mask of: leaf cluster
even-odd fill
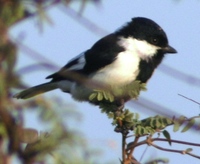
[[[141,90],[145,91],[146,89],[146,84],[139,81],[135,81],[125,86],[120,87],[116,87],[112,86],[105,90],[94,89],[92,94],[89,96],[89,100],[93,102],[100,101],[113,102],[120,99],[121,98],[132,98],[136,99],[138,97]]]
[[[9,27],[20,20],[24,17],[24,7],[21,0],[12,0],[8,1],[4,1],[3,4],[1,1],[0,8],[0,23],[2,23],[3,21],[4,26]]]
[[[166,117],[157,115],[158,116],[150,117],[149,117],[140,121],[134,130],[136,136],[150,135],[148,134],[152,135],[157,132],[158,132],[163,129],[170,125],[172,125],[173,122],[172,119],[170,119]]]
[[[185,124],[184,128],[180,131],[182,132],[185,132],[189,130],[196,122],[195,120],[196,118],[200,118],[200,116],[196,116],[191,118],[188,118],[184,116],[180,116],[179,118],[175,118],[174,116],[173,121],[174,125],[173,130],[175,132],[177,132],[180,128],[181,126]]]
[[[16,24],[32,15],[41,13],[40,17],[47,19],[44,4],[50,7],[53,2],[57,4],[65,1],[37,0],[39,1],[13,0],[2,0],[0,4],[0,78],[0,143],[4,146],[0,148],[0,163],[4,163],[8,164],[13,156],[18,157],[21,163],[45,163],[46,157],[53,154],[51,161],[57,161],[57,163],[73,163],[76,158],[79,161],[90,163],[88,159],[85,158],[85,153],[87,154],[87,158],[91,153],[86,146],[83,136],[74,131],[67,129],[68,120],[67,116],[64,121],[62,114],[58,112],[59,110],[66,111],[65,117],[66,115],[75,116],[70,110],[66,110],[66,106],[70,108],[69,106],[65,105],[63,106],[58,102],[53,99],[47,99],[39,98],[24,102],[14,100],[12,96],[14,89],[25,88],[25,85],[20,81],[20,77],[17,73],[15,65],[18,56],[17,51],[17,43],[14,43],[10,37],[9,32],[10,28]],[[49,132],[39,133],[36,129],[28,128],[24,128],[24,118],[23,111],[29,109],[37,109],[36,112],[39,116],[39,121],[47,127]],[[29,3],[37,10],[32,14],[26,9],[25,3]],[[26,143],[26,147],[24,150],[24,144],[21,143]],[[80,152],[75,154],[74,152]]]
[[[137,113],[133,113],[126,109],[122,112],[116,112],[116,106],[112,104],[112,105],[105,104],[101,103],[100,106],[100,107],[102,110],[102,112],[107,114],[109,118],[113,119],[112,125],[118,126],[120,123],[120,126],[123,126],[123,129],[126,129],[134,132],[134,135],[139,137],[147,135],[152,135],[157,132],[159,132],[163,129],[164,129],[168,126],[173,124],[173,120],[169,118],[163,116],[159,116],[159,115],[153,117],[149,117],[145,119],[141,120],[139,120],[139,114]]]
[[[173,124],[173,120],[163,116],[159,116],[149,117],[140,121],[139,118],[139,114],[130,112],[128,109],[122,110],[121,111],[117,110],[117,105],[111,102],[113,102],[125,97],[136,98],[138,97],[141,90],[146,90],[145,85],[145,84],[138,82],[140,81],[136,81],[131,84],[120,88],[112,88],[112,90],[106,91],[98,90],[94,90],[94,93],[91,94],[89,98],[90,101],[98,101],[100,105],[99,105],[102,111],[102,112],[107,114],[109,118],[113,119],[112,125],[123,127],[121,128],[128,130],[133,130],[136,137],[137,136],[152,135],[157,132],[163,129],[172,124]]]

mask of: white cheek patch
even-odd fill
[[[141,59],[147,60],[154,56],[159,48],[160,47],[158,47],[147,42],[143,40],[138,40],[134,38],[128,37],[130,38],[121,38],[119,42],[118,43],[118,44],[126,49],[126,51],[131,51],[134,55],[138,55],[138,57],[143,58]]]
[[[157,53],[157,50],[160,49],[156,46],[152,45],[145,41],[136,40],[135,43],[136,48],[138,53],[139,53],[140,57],[144,59],[147,58],[149,58],[153,56]]]

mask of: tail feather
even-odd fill
[[[36,96],[37,95],[53,90],[58,88],[57,84],[56,82],[52,83],[54,82],[49,82],[47,83],[46,83],[32,87],[16,94],[12,97],[19,99],[25,99]]]

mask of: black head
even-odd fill
[[[158,24],[151,20],[147,18],[139,17],[135,17],[137,18],[133,18],[131,22],[128,23],[123,27],[117,31],[116,32],[117,35],[127,38],[130,37],[132,37],[138,40],[142,40],[147,42],[151,44],[161,48],[160,51],[162,51],[162,53],[176,53],[177,51],[172,47],[168,45],[168,40],[166,34],[163,30]]]

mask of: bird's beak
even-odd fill
[[[177,53],[177,52],[174,48],[169,45],[165,47],[162,49],[165,53]]]

